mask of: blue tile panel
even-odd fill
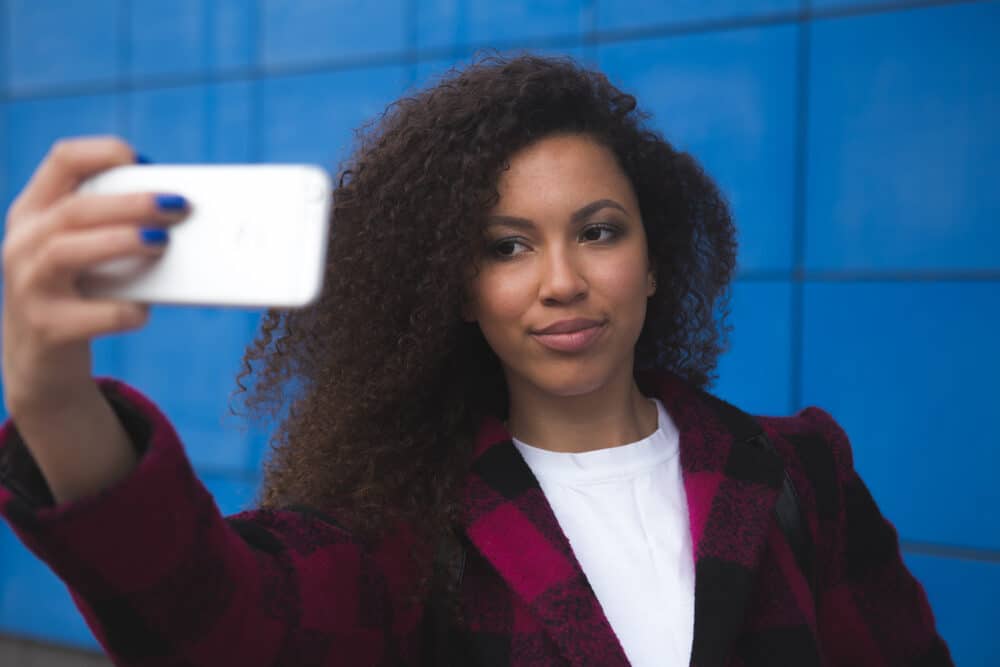
[[[169,163],[173,162],[188,163],[201,161],[206,141],[205,104],[205,90],[203,86],[190,87],[145,89],[133,92],[129,99],[128,136],[141,154],[160,163]]]
[[[388,104],[402,93],[409,80],[409,70],[402,66],[381,67],[268,78],[260,83],[260,122],[261,158],[265,161],[308,161],[331,167],[346,156],[353,143],[353,131],[383,112]]]
[[[75,607],[65,586],[46,565],[32,554],[17,538],[7,523],[0,520],[0,631],[48,642],[57,642],[95,649],[99,646],[79,612]]]
[[[808,0],[809,6],[812,11],[819,13],[842,10],[852,10],[856,11],[873,10],[878,10],[907,5],[911,5],[916,4],[911,0]]]
[[[0,102],[0,211],[6,211],[11,201],[16,193],[12,192],[8,189],[8,184],[7,173],[8,169],[7,142],[7,128],[8,124],[7,111],[7,104]],[[0,218],[0,230],[5,226],[6,214]]]
[[[171,2],[159,2],[155,0],[134,0],[130,3],[129,22],[129,45],[130,53],[129,72],[132,77],[153,77],[165,75],[193,74],[205,71],[207,56],[204,52],[208,42],[204,24],[202,0],[175,0]]]
[[[996,472],[1000,467],[1000,438],[991,423],[997,409],[996,377],[1000,376],[1000,360],[995,335],[1000,326],[1000,283],[902,283],[806,284],[804,297],[803,404],[823,406],[840,422],[853,442],[857,467],[888,518],[895,523],[904,539],[1000,550],[1000,485],[996,485]]]
[[[599,0],[597,4],[597,27],[598,31],[636,29],[649,29],[655,26],[667,26],[704,21],[716,21],[794,13],[800,9],[800,0],[675,0],[667,3],[662,0],[633,0],[626,2]]]
[[[130,4],[129,25],[130,75],[135,78],[181,75],[193,75],[244,68],[251,66],[255,48],[255,35],[252,31],[256,3],[250,0],[179,0],[167,3],[156,0],[135,0]]]
[[[58,97],[14,101],[7,104],[7,136],[9,140],[7,147],[7,190],[13,195],[21,190],[54,141],[60,138],[88,134],[121,134],[121,94],[99,94],[68,97]]]
[[[164,88],[145,89],[132,92],[129,101],[128,137],[142,154],[160,163],[177,162],[248,162],[252,159],[250,125],[253,84],[245,80],[224,83]]]
[[[791,268],[793,245],[795,91],[797,26],[782,26],[622,43],[599,48],[599,63],[615,83],[637,96],[641,108],[653,113],[653,123],[668,139],[700,160],[730,200],[740,235],[740,270]]]
[[[262,64],[269,69],[338,60],[357,61],[367,56],[402,52],[407,46],[406,0],[383,0],[379,2],[364,0],[301,0],[294,2],[283,0],[262,0],[260,25],[262,30]]]
[[[68,0],[51,0],[44,2],[33,0],[8,0],[9,72],[10,91],[17,93],[84,84],[116,82],[121,73],[121,44],[119,27],[122,15],[122,3],[118,0],[90,0],[83,2]]]
[[[226,471],[231,474],[251,474],[251,450],[255,445],[249,434],[240,429],[240,420],[230,416],[228,410],[230,392],[236,388],[235,381],[244,349],[253,337],[260,318],[260,313],[233,309],[157,306],[152,309],[149,323],[142,330],[122,336],[118,343],[110,374],[134,385],[151,398],[171,420],[186,446],[197,470]],[[168,361],[184,359],[180,366]]]
[[[454,67],[461,68],[471,62],[474,58],[488,54],[487,52],[462,49],[449,58],[439,58],[428,60],[420,60],[414,66],[415,71],[414,80],[417,88],[429,87],[441,80]],[[586,67],[592,67],[596,64],[590,61],[583,47],[571,47],[565,48],[554,47],[550,48],[540,48],[500,50],[494,52],[502,56],[514,56],[528,53],[546,57],[569,58]]]
[[[256,162],[255,145],[255,130],[253,118],[255,82],[237,80],[229,82],[207,85],[204,94],[204,121],[206,125],[203,158],[206,162],[225,163]]]
[[[213,497],[222,514],[228,516],[254,507],[258,488],[258,481],[256,476],[236,476],[224,474],[207,473],[199,476]]]
[[[417,48],[429,48],[452,47],[457,45],[499,43],[515,41],[537,41],[549,39],[572,40],[580,38],[589,31],[592,23],[591,3],[586,0],[514,0],[503,2],[488,0],[430,0],[417,2]]]
[[[1000,598],[1000,563],[962,558],[946,558],[913,553],[903,555],[907,566],[924,587],[934,612],[939,631],[949,646],[956,665],[967,667],[994,667],[1000,663],[1000,636],[997,632],[997,602]]]
[[[208,27],[206,39],[211,40],[210,47],[202,51],[207,54],[208,60],[207,65],[218,71],[228,71],[242,69],[257,65],[259,29],[257,0],[204,0],[205,22]]]
[[[733,327],[730,350],[722,357],[718,368],[719,378],[714,390],[723,398],[754,414],[785,415],[791,410],[791,308],[793,284],[787,281],[739,281],[734,286],[731,303],[732,311],[730,321]]]
[[[936,270],[1000,268],[1000,226],[996,225],[1000,194],[995,175],[1000,166],[1000,79],[997,75],[996,26],[1000,25],[1000,2],[962,4],[822,21],[814,25],[810,51],[811,81],[809,107],[806,260],[809,268],[836,270]]]
[[[4,98],[8,94],[9,72],[9,50],[10,45],[9,18],[7,9],[5,5],[0,2],[0,98]]]

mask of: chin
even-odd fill
[[[549,372],[533,374],[525,378],[543,392],[554,396],[567,397],[582,396],[596,391],[612,380],[613,373],[609,369],[581,368],[579,364],[574,364],[576,368],[554,368]]]

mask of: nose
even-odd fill
[[[588,284],[584,276],[571,253],[562,250],[547,253],[539,286],[539,296],[542,302],[547,305],[556,305],[572,303],[584,297],[588,290]]]

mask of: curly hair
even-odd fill
[[[603,74],[580,67],[571,60],[524,55],[512,58],[486,57],[442,79],[437,85],[396,101],[359,138],[335,186],[323,293],[304,309],[267,311],[258,335],[245,352],[235,391],[255,418],[277,419],[258,501],[263,508],[305,505],[330,511],[358,534],[374,538],[400,520],[428,539],[451,526],[459,514],[459,494],[479,421],[487,413],[506,414],[506,385],[498,360],[476,326],[461,317],[470,271],[481,254],[487,212],[498,202],[498,178],[516,152],[544,137],[559,134],[585,135],[612,150],[636,191],[657,283],[636,348],[635,369],[668,369],[700,387],[709,384],[727,336],[728,290],[735,263],[735,233],[723,195],[690,155],[677,150],[646,125],[647,115],[637,110],[635,98],[614,87]]]

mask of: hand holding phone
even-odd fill
[[[162,232],[182,221],[187,209],[151,191],[114,195],[95,195],[76,192],[79,182],[97,173],[134,162],[135,152],[127,143],[109,136],[61,140],[52,147],[7,212],[3,242],[2,369],[5,407],[58,503],[91,495],[126,475],[137,460],[127,436],[92,377],[90,340],[98,336],[138,329],[148,321],[149,309],[145,303],[81,297],[77,282],[82,272],[105,261],[128,258],[155,263],[166,247],[142,242],[141,226]]]
[[[112,260],[91,268],[82,275],[78,285],[85,296],[159,303],[252,307],[303,307],[317,298],[321,290],[327,241],[332,188],[328,175],[318,167],[307,165],[128,165],[106,170],[81,184],[78,193],[115,194],[134,192],[161,192],[182,194],[188,205],[187,217],[169,230],[169,243],[161,256],[153,258],[130,257]]]

